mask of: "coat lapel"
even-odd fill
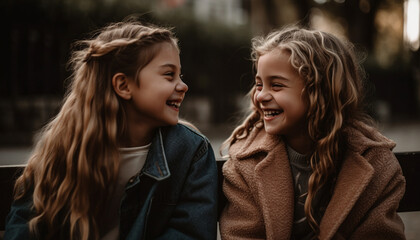
[[[373,176],[374,170],[370,164],[359,154],[354,153],[351,155],[346,157],[344,161],[335,186],[335,190],[320,224],[320,239],[332,239],[339,227],[344,221],[359,198],[364,191]]]
[[[260,153],[267,154],[262,159],[255,167],[255,174],[257,198],[261,208],[264,219],[266,230],[266,235],[267,239],[290,239],[293,221],[294,203],[294,196],[293,183],[291,171],[285,146],[279,137],[267,134],[262,130],[258,136],[249,136],[249,142],[245,143],[237,156],[243,159]]]
[[[258,164],[255,169],[258,196],[261,206],[266,226],[267,239],[290,239],[293,221],[294,207],[294,198],[293,183],[291,175],[291,170],[289,164],[287,154],[283,143],[279,147],[274,149],[267,155],[265,159]]]

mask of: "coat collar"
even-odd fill
[[[285,146],[280,137],[268,134],[262,129],[254,129],[246,139],[245,142],[238,147],[232,144],[231,152],[240,160],[244,160],[248,158],[263,158],[254,166],[257,200],[261,208],[266,228],[266,235],[267,239],[276,239],[283,240],[290,239],[293,221],[293,216],[294,212],[293,207],[294,201],[293,182]]]
[[[249,134],[249,136],[245,139],[243,144],[238,144],[241,146],[235,149],[235,145],[232,145],[232,149],[234,153],[238,159],[243,159],[248,158],[253,155],[262,152],[268,153],[269,152],[279,145],[281,141],[280,137],[275,135],[271,135],[266,133],[263,128],[254,128]]]
[[[153,140],[148,153],[145,165],[142,171],[143,174],[147,175],[152,178],[159,181],[170,177],[171,173],[170,173],[166,157],[163,143],[163,139],[161,129],[159,128]]]

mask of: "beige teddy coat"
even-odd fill
[[[352,127],[345,129],[348,145],[332,197],[320,224],[320,239],[405,239],[404,232],[404,226],[396,211],[405,190],[405,181],[399,163],[391,151],[396,144],[380,134],[373,128],[361,123],[357,123]],[[227,199],[227,204],[221,215],[220,224],[221,235],[222,239],[290,239],[292,229],[294,209],[294,199],[293,180],[285,146],[279,137],[267,134],[263,129],[254,129],[248,137],[233,144],[229,151],[230,157],[224,165],[223,170],[224,178],[223,189]]]

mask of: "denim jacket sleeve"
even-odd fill
[[[24,240],[31,239],[29,232],[29,227],[28,223],[34,212],[31,209],[32,203],[32,199],[29,197],[25,197],[12,203],[11,209],[7,217],[4,236],[4,240]]]
[[[158,239],[206,239],[213,240],[217,238],[217,170],[216,163],[213,151],[209,142],[204,140],[197,152],[189,171],[189,173],[185,181],[179,202],[175,208],[172,217],[169,221],[168,226],[170,226]]]

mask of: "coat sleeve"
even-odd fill
[[[168,227],[163,234],[155,239],[194,239],[213,240],[217,239],[217,168],[213,150],[207,140],[198,151],[202,151],[198,158],[194,160],[191,166],[186,180],[184,184],[180,199],[175,208],[172,216],[168,223]]]
[[[227,200],[226,206],[222,212],[220,219],[220,230],[222,239],[266,239],[263,218],[261,210],[254,199],[251,189],[237,167],[234,159],[229,159],[223,166],[224,181],[223,184],[223,190]]]
[[[403,196],[405,191],[405,180],[398,162],[392,152],[388,151],[387,155],[379,154],[379,156],[383,156],[388,161],[382,161],[382,164],[376,165],[375,168],[376,175],[374,181],[374,192],[377,197],[373,204],[367,212],[363,220],[351,235],[351,239],[387,239],[391,240],[405,239],[403,222],[397,213],[399,203]]]

